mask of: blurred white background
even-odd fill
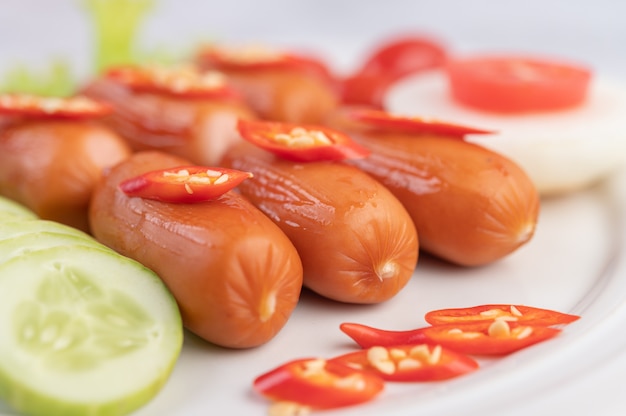
[[[599,73],[626,80],[626,1],[621,0],[224,0],[156,0],[154,11],[141,30],[141,42],[148,50],[161,47],[171,51],[187,51],[201,41],[214,40],[229,42],[257,42],[313,51],[328,58],[332,66],[341,73],[356,66],[369,48],[386,37],[405,32],[416,32],[434,36],[448,46],[452,52],[497,51],[524,52],[558,56],[587,63]],[[0,0],[0,79],[6,69],[20,63],[35,68],[47,64],[55,57],[68,58],[77,74],[87,74],[90,69],[93,40],[88,16],[80,0]],[[567,397],[555,396],[553,400],[571,403],[568,408],[575,409],[578,404],[589,415],[589,406],[597,406],[595,414],[610,415],[610,401],[618,400],[620,412],[626,407],[618,392],[619,384],[601,382],[621,378],[625,360],[622,353],[610,366],[606,366],[593,377],[581,379]],[[546,404],[544,399],[533,405],[538,409]],[[592,391],[599,400],[592,401],[588,399]]]
[[[155,0],[154,12],[147,20],[141,31],[141,40],[146,49],[162,47],[172,51],[188,50],[202,40],[220,40],[230,42],[258,42],[311,50],[327,57],[338,71],[348,71],[372,45],[389,35],[406,32],[428,33],[444,42],[453,52],[486,51],[519,51],[560,56],[589,64],[600,72],[626,78],[626,2],[621,0],[338,0]],[[90,67],[89,55],[92,43],[92,35],[82,0],[0,0],[0,70],[18,62],[33,66],[58,56],[68,57],[78,73],[86,73]]]

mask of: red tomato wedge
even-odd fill
[[[99,117],[110,113],[112,110],[108,105],[82,96],[77,96],[64,98],[58,97],[46,97],[27,94],[2,94],[0,97],[0,115],[19,117],[48,118],[55,119],[73,119],[78,120]]]
[[[437,120],[395,115],[385,111],[363,108],[359,108],[350,111],[347,113],[349,117],[362,123],[372,130],[400,132],[419,134],[431,134],[457,138],[462,138],[466,135],[471,134],[489,134],[494,132],[486,130],[455,124]]]
[[[321,126],[311,125],[304,125],[288,123],[267,121],[256,121],[238,120],[238,130],[244,139],[284,159],[300,162],[331,161],[360,158],[368,156],[370,152],[353,141],[349,136],[336,130]]]
[[[387,381],[410,382],[420,382],[439,381],[457,377],[475,370],[479,367],[478,363],[473,359],[437,345],[419,344],[412,345],[382,346],[375,346],[342,355],[331,360],[331,362],[338,362],[360,370],[372,372]]]
[[[506,355],[554,337],[560,333],[559,329],[543,326],[537,326],[508,322],[502,319],[497,319],[489,323],[439,325],[428,327],[422,329],[423,334],[430,342],[439,344],[460,353],[474,355]]]
[[[450,60],[445,68],[452,97],[460,103],[480,110],[504,113],[537,112],[559,110],[578,106],[584,102],[587,96],[591,79],[591,71],[583,67],[567,63],[522,56],[479,56]]]
[[[333,409],[363,403],[373,399],[384,389],[384,381],[373,373],[357,370],[341,363],[315,358],[294,360],[278,367],[256,378],[253,383],[254,390],[271,400],[292,402],[315,409]]]
[[[109,69],[106,73],[106,77],[120,83],[137,92],[157,93],[189,98],[223,98],[236,98],[237,94],[234,89],[230,88],[224,75],[217,71],[210,71],[202,72],[191,66],[168,67],[154,66],[120,66]]]
[[[579,319],[579,316],[573,315],[551,310],[522,305],[498,304],[491,304],[462,308],[455,308],[435,310],[427,312],[424,319],[431,325],[475,323],[493,322],[496,319],[503,319],[508,321],[538,326],[548,326],[571,323]]]
[[[406,35],[392,38],[385,40],[374,48],[367,58],[358,72],[360,75],[371,75],[384,76],[391,79],[396,80],[404,76],[424,70],[436,68],[443,66],[447,60],[448,54],[445,47],[439,42],[432,38],[419,35]]]
[[[126,194],[133,197],[138,197],[173,203],[191,203],[208,201],[218,197],[232,189],[246,179],[252,177],[252,173],[218,167],[190,166],[183,166],[174,168],[152,171],[126,180],[120,183],[119,188]]]

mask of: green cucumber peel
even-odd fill
[[[46,231],[36,231],[23,234],[17,236],[0,240],[0,264],[9,261],[13,258],[32,252],[59,246],[85,246],[107,250],[108,248],[94,239],[88,238],[84,238],[71,234]]]
[[[118,65],[146,63],[170,64],[180,60],[182,57],[163,47],[150,51],[142,50],[138,44],[141,27],[155,7],[156,0],[76,0],[86,13],[91,31],[92,40],[91,76],[96,76],[111,66]],[[50,61],[50,65],[36,72],[22,64],[17,64],[6,72],[0,82],[0,93],[25,93],[44,96],[66,97],[75,94],[81,82],[72,70],[68,60],[60,57]]]
[[[73,235],[79,238],[88,239],[93,239],[93,237],[86,233],[73,227],[49,220],[37,219],[14,219],[10,220],[0,221],[0,241],[16,237],[23,234],[38,232],[50,232]]]
[[[78,245],[55,247],[31,252],[0,264],[0,398],[20,413],[37,416],[72,416],[76,415],[113,416],[126,415],[147,403],[159,392],[169,377],[182,348],[183,333],[181,317],[175,301],[158,276],[137,262],[107,250]]]

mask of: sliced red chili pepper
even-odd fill
[[[475,360],[465,355],[459,354],[439,345],[419,344],[411,345],[375,346],[342,355],[331,360],[333,362],[338,362],[360,370],[373,372],[386,381],[417,382],[439,381],[457,377],[477,369],[479,365]]]
[[[447,60],[447,53],[443,46],[434,40],[423,36],[407,35],[385,40],[372,51],[359,69],[341,81],[341,100],[343,104],[352,105],[367,105],[379,109],[384,109],[384,99],[388,89],[399,79],[408,75],[430,69],[442,67]]]
[[[264,396],[275,401],[284,401],[293,402],[316,409],[329,409],[343,407],[363,403],[372,399],[384,389],[384,381],[379,377],[369,372],[360,371],[340,363],[321,359],[311,358],[291,361],[272,370],[256,378],[253,383],[254,389]]]
[[[549,327],[520,324],[499,319],[491,322],[485,322],[473,324],[450,324],[425,327],[404,331],[391,331],[379,329],[353,323],[344,323],[340,325],[340,329],[349,336],[364,349],[374,346],[385,346],[419,344],[425,343],[432,344],[439,344],[460,353],[474,355],[503,355],[508,354],[553,337],[561,333],[559,329]]]
[[[204,67],[227,71],[234,70],[240,71],[277,70],[292,70],[299,71],[313,75],[331,83],[335,82],[334,76],[326,64],[322,61],[314,57],[301,54],[287,53],[274,50],[256,45],[235,48],[211,46],[206,47],[200,51],[198,59]]]
[[[385,40],[373,50],[360,69],[359,73],[365,75],[382,75],[391,79],[396,80],[404,76],[426,70],[440,67],[444,65],[447,59],[447,52],[443,45],[431,38],[419,35],[404,35]]]
[[[502,319],[530,325],[543,326],[548,326],[571,323],[579,319],[579,316],[564,313],[556,311],[521,305],[499,304],[484,305],[462,308],[454,308],[429,311],[425,316],[425,320],[432,325],[460,323],[475,323],[490,322],[496,319]]]
[[[232,189],[246,179],[252,177],[252,173],[218,167],[188,166],[182,166],[173,168],[153,171],[123,181],[119,186],[122,191],[128,195],[142,198],[174,203],[190,203],[208,201],[216,198]]]
[[[228,85],[225,75],[217,71],[210,71],[202,72],[191,66],[168,67],[154,66],[120,66],[111,68],[106,72],[105,76],[122,84],[135,91],[164,94],[188,98],[208,98],[215,99],[238,98],[237,92]]]
[[[555,328],[522,324],[499,319],[492,322],[471,324],[452,324],[427,327],[422,329],[423,335],[431,342],[438,343],[457,352],[473,355],[506,355],[546,340],[558,335],[561,331]]]
[[[4,94],[0,96],[0,115],[19,117],[48,118],[73,119],[77,120],[82,119],[98,117],[105,115],[113,111],[108,105],[83,96],[65,97],[46,97],[27,94]]]
[[[342,323],[339,328],[357,343],[361,348],[369,348],[375,346],[411,345],[424,343],[428,341],[423,332],[423,328],[405,331],[395,331],[379,329],[372,327],[356,323]]]
[[[343,79],[340,84],[340,94],[342,104],[351,105],[363,105],[370,106],[377,109],[384,109],[384,101],[387,90],[395,80],[381,75],[357,74]]]
[[[238,129],[243,138],[262,148],[271,152],[282,158],[299,162],[332,161],[367,157],[370,152],[353,141],[350,137],[343,133],[326,127],[267,121],[255,121],[239,120]]]
[[[425,119],[417,117],[410,117],[395,115],[389,113],[381,110],[359,108],[348,112],[348,116],[366,125],[372,130],[381,131],[389,131],[419,134],[433,134],[462,139],[465,135],[472,134],[488,134],[493,133],[492,131],[465,126],[432,119]]]

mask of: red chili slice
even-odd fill
[[[393,84],[394,80],[390,78],[380,75],[357,74],[344,78],[341,82],[340,86],[341,102],[347,105],[361,105],[370,106],[377,109],[384,109],[384,101],[388,88]]]
[[[271,152],[282,158],[299,162],[332,161],[367,157],[370,152],[356,143],[347,135],[338,131],[322,126],[303,125],[288,123],[264,121],[253,121],[239,120],[238,129],[243,138],[262,148]]]
[[[182,166],[173,168],[153,171],[148,172],[142,175],[125,180],[119,186],[122,191],[130,196],[173,203],[192,203],[212,200],[229,191],[246,179],[252,177],[252,173],[218,167],[188,166]]]
[[[404,331],[395,331],[380,329],[356,323],[342,323],[339,329],[351,338],[362,348],[369,348],[375,346],[413,345],[425,343],[428,340],[424,334],[422,328]]]
[[[235,48],[217,47],[213,46],[207,47],[200,51],[199,59],[205,67],[228,71],[234,70],[239,71],[280,70],[292,70],[304,72],[321,78],[331,83],[335,82],[334,76],[328,67],[323,61],[312,56],[308,56],[303,54],[285,53],[266,48],[253,45],[251,46]]]
[[[425,320],[432,325],[467,323],[476,323],[491,322],[496,319],[505,319],[505,320],[529,325],[544,326],[548,326],[571,323],[579,319],[579,316],[564,313],[556,311],[521,305],[499,304],[490,304],[471,307],[443,309],[431,311],[425,314]]]
[[[437,343],[460,353],[475,355],[506,355],[546,340],[558,335],[561,331],[555,328],[522,324],[511,322],[502,319],[498,319],[490,323],[440,325],[423,328],[423,334],[430,342]]]
[[[348,112],[348,116],[366,125],[372,130],[401,132],[417,134],[434,134],[449,137],[462,139],[466,134],[489,134],[494,132],[486,130],[436,120],[394,115],[381,110],[359,108]]]
[[[2,94],[0,97],[0,115],[19,117],[24,117],[62,119],[73,119],[78,120],[99,117],[110,113],[112,110],[109,106],[102,103],[83,96],[65,97],[46,97],[27,94]]]
[[[472,324],[453,324],[433,326],[404,331],[391,331],[378,329],[354,323],[342,323],[340,329],[349,336],[364,349],[374,346],[384,346],[420,344],[424,343],[439,344],[460,353],[474,355],[504,355],[514,352],[558,335],[562,331],[549,327],[520,324],[499,319],[492,322],[487,322]]]
[[[228,84],[225,76],[217,71],[210,71],[202,72],[190,66],[169,67],[151,66],[120,66],[109,69],[106,73],[106,77],[120,83],[137,92],[157,93],[189,98],[200,98],[217,99],[236,98],[237,94]]]
[[[360,370],[372,372],[387,381],[414,382],[440,381],[457,377],[475,370],[479,367],[478,363],[473,359],[467,356],[459,354],[439,345],[419,344],[411,345],[375,346],[342,355],[331,360],[333,362],[338,362]]]
[[[315,409],[333,409],[363,403],[371,400],[383,390],[384,382],[381,378],[371,373],[357,370],[341,363],[320,359],[313,358],[295,360],[282,365],[256,378],[253,383],[254,390],[271,400],[292,402]]]
[[[384,110],[384,99],[389,87],[399,79],[408,75],[443,66],[447,59],[447,53],[444,47],[434,40],[427,37],[417,35],[406,35],[385,40],[371,52],[358,70],[341,81],[341,96],[343,104],[352,105],[365,105]]]
[[[481,110],[506,113],[553,111],[577,106],[585,101],[591,80],[591,70],[577,65],[531,57],[511,56],[496,56],[480,56],[451,60],[446,67],[452,97],[460,103]]]
[[[358,74],[382,76],[395,80],[407,75],[430,69],[441,67],[444,65],[447,59],[447,52],[444,46],[434,39],[425,36],[417,35],[406,35],[385,40],[372,51],[360,69]]]

